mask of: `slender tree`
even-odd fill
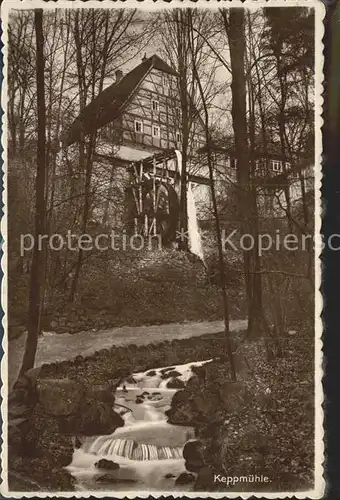
[[[214,170],[212,154],[212,142],[210,132],[209,114],[202,83],[195,63],[195,59],[193,56],[193,67],[194,77],[197,83],[204,112],[205,134],[206,141],[207,159],[209,174],[211,195],[215,224],[218,251],[219,263],[220,284],[223,304],[224,320],[224,328],[226,340],[226,347],[231,369],[231,379],[236,382],[236,372],[231,340],[229,322],[229,308],[226,281],[225,265],[223,252],[221,228],[220,220],[217,203],[215,188]],[[189,46],[192,51],[194,35],[191,13],[191,9],[188,9],[188,28],[187,26]]]
[[[105,81],[113,66],[123,59],[123,54],[128,50],[136,49],[137,43],[143,40],[144,34],[139,30],[133,30],[133,23],[136,17],[137,10],[118,10],[114,14],[110,11],[103,11],[92,9],[85,12],[75,11],[73,36],[76,49],[76,71],[79,95],[80,116],[87,104],[93,100],[103,90]],[[97,131],[95,125],[87,136],[81,130],[79,145],[79,165],[83,183],[83,207],[81,215],[81,233],[85,235],[93,207],[93,178],[94,158],[97,142]],[[69,298],[71,302],[74,300],[84,257],[84,251],[80,248],[78,252]],[[99,108],[98,113],[102,112]]]
[[[229,44],[232,80],[231,84],[232,102],[232,120],[234,133],[235,153],[237,160],[237,170],[240,207],[241,230],[243,234],[251,234],[251,226],[250,215],[251,211],[250,194],[250,182],[251,178],[249,149],[248,144],[246,109],[245,45],[245,17],[243,8],[233,8],[228,11],[224,9],[220,11]],[[248,332],[251,325],[249,319],[252,300],[253,295],[250,275],[251,263],[250,251],[244,250],[243,253],[247,300],[248,304]]]
[[[162,17],[164,29],[161,39],[162,47],[162,52],[171,65],[178,73],[178,92],[180,100],[180,111],[177,115],[175,125],[181,133],[181,141],[182,163],[180,198],[180,226],[186,233],[187,229],[187,179],[191,169],[194,168],[195,147],[194,140],[199,128],[203,129],[200,119],[200,115],[203,110],[196,81],[193,74],[194,64],[205,78],[204,86],[206,102],[210,104],[212,97],[215,93],[214,82],[213,83],[216,68],[208,53],[205,49],[207,38],[213,29],[207,11],[200,12],[196,10],[192,11],[188,9],[174,9],[170,12],[165,12]],[[188,31],[189,21],[191,15],[192,30],[197,31],[201,34],[191,41],[193,46],[189,47]],[[179,241],[179,249],[188,250],[188,239]]]
[[[46,172],[45,137],[46,124],[45,111],[44,59],[43,13],[43,9],[36,9],[35,14],[36,54],[37,108],[38,125],[37,138],[37,163],[35,193],[36,198],[35,219],[35,238],[30,278],[29,295],[28,328],[28,332],[24,355],[20,373],[23,373],[34,366],[39,330],[40,288],[41,288],[40,277],[42,272],[43,258],[39,244],[39,236],[44,234],[46,210],[45,190]]]
[[[187,23],[188,9],[176,9],[164,13],[165,39],[165,44],[163,49],[171,63],[178,70],[178,87],[180,99],[181,114],[178,118],[178,127],[181,133],[182,168],[180,182],[180,227],[185,233],[188,229],[187,204],[187,190],[188,158],[191,123],[191,112],[192,94],[190,91],[192,84],[192,73],[189,49],[187,35]],[[179,248],[183,250],[188,250],[188,242],[186,238],[179,240]]]

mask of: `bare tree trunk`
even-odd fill
[[[108,14],[105,15],[104,24],[104,42],[101,57],[101,63],[99,67],[96,60],[98,47],[98,43],[96,26],[97,12],[94,10],[90,12],[91,30],[89,39],[91,50],[91,66],[92,70],[89,80],[86,76],[86,64],[82,57],[83,34],[80,29],[79,18],[79,13],[76,12],[74,32],[75,39],[79,94],[80,94],[80,112],[86,107],[88,97],[92,100],[102,91],[110,53],[114,47],[113,33],[109,27],[109,18]],[[82,225],[81,229],[82,235],[86,233],[88,221],[91,215],[92,205],[91,190],[93,167],[93,156],[95,152],[97,137],[97,131],[93,130],[89,137],[85,155],[85,136],[82,132],[79,144],[81,171],[85,170],[84,191],[84,204],[82,216]],[[78,255],[69,298],[71,302],[74,300],[77,289],[84,256],[83,250],[79,249]],[[133,11],[131,16],[125,25],[128,26],[133,17]],[[120,22],[118,17],[116,25]],[[90,96],[88,95],[91,88]]]
[[[281,61],[281,53],[282,47],[280,43],[276,42],[273,47],[273,50],[276,62],[276,67],[280,88],[280,95],[279,108],[278,121],[279,135],[281,148],[281,152],[283,164],[283,170],[285,173],[286,169],[287,155],[286,151],[285,128],[285,112],[287,97],[287,86],[288,84],[286,79],[287,77],[282,68]],[[285,183],[284,190],[287,208],[287,217],[288,229],[291,234],[293,230],[291,219],[291,203],[289,185]]]
[[[92,133],[88,146],[85,177],[84,205],[82,221],[81,234],[86,234],[87,228],[91,207],[91,192],[90,194],[91,186],[92,175],[93,157],[93,153],[95,146],[95,137]],[[78,255],[74,276],[72,282],[70,294],[70,302],[73,302],[77,289],[79,278],[84,256],[84,252],[82,248],[79,248]]]
[[[30,278],[29,299],[28,326],[28,333],[23,360],[20,372],[22,374],[34,366],[39,330],[40,286],[40,277],[42,273],[43,259],[43,255],[39,248],[39,235],[44,234],[46,209],[45,202],[46,165],[45,148],[45,100],[44,77],[44,56],[43,47],[44,43],[42,23],[43,13],[42,9],[36,9],[35,14],[36,48],[36,63],[38,126],[36,186],[35,185],[36,199],[35,228],[35,238]]]
[[[249,218],[251,211],[249,191],[250,183],[250,161],[248,145],[246,115],[246,101],[245,60],[244,8],[231,8],[229,18],[226,10],[221,10],[221,14],[223,19],[229,43],[231,64],[232,80],[231,86],[232,96],[232,118],[235,140],[235,148],[238,167],[237,171],[240,202],[240,210],[241,230],[242,234],[250,234],[250,223]],[[245,250],[243,252],[245,279],[247,301],[249,310],[252,300],[251,275],[251,256],[249,251]],[[248,333],[252,323],[248,321]]]
[[[62,103],[64,95],[64,86],[66,77],[67,65],[67,58],[69,46],[70,27],[68,23],[66,29],[67,30],[63,58],[63,67],[61,76],[61,80],[58,99],[57,117],[55,127],[54,148],[51,144],[51,126],[49,127],[48,144],[48,149],[52,150],[53,158],[46,152],[48,166],[50,169],[50,161],[52,165],[51,171],[46,170],[46,185],[50,187],[50,196],[48,188],[46,191],[46,205],[47,209],[46,216],[46,233],[50,236],[52,228],[52,223],[55,213],[54,204],[56,192],[57,155],[60,144],[60,131],[62,116]],[[53,267],[53,257],[47,247],[45,250],[44,262],[45,270],[41,296],[41,303],[39,323],[39,331],[40,329],[45,308],[45,300],[50,298],[53,294],[53,286],[51,286],[51,270]],[[53,83],[51,78],[49,82],[50,88],[50,106],[49,112],[51,115],[52,109],[51,101],[52,97],[51,90]],[[57,255],[56,260],[59,264],[60,260],[60,255]],[[54,21],[57,25],[57,18],[55,15]]]
[[[188,60],[187,53],[188,50],[187,45],[185,19],[187,16],[187,10],[179,9],[177,12],[177,21],[176,25],[178,41],[179,82],[182,114],[182,165],[180,189],[180,231],[187,232],[188,228],[187,201],[187,171],[188,155],[189,133],[190,127],[189,123],[188,94],[188,89],[187,64]],[[182,238],[179,242],[179,249],[187,251],[188,249],[188,238]]]
[[[9,84],[9,88],[8,111],[8,120],[9,128],[11,139],[11,153],[13,157],[15,157],[17,152],[17,146],[16,148],[17,139],[16,134],[17,136],[17,129],[15,113],[15,93],[13,89],[12,90]]]
[[[87,160],[85,160],[85,136],[82,131],[79,144],[79,160],[81,173],[85,169],[84,192],[84,204],[82,216],[82,226],[81,230],[82,234],[86,233],[90,205],[89,194],[91,184],[92,170],[92,149],[90,144],[89,144],[87,152]],[[79,15],[78,10],[75,15],[74,38],[75,36],[76,51],[77,71],[79,92],[80,112],[85,108],[87,99],[87,91],[88,87],[85,80],[85,71],[83,63],[81,50],[82,46],[82,34],[80,30]],[[69,301],[73,303],[76,293],[83,260],[83,250],[80,248],[78,252],[74,275],[72,280]],[[93,11],[92,16],[92,21],[95,14]],[[92,144],[92,135],[90,141]],[[95,46],[94,44],[93,51]]]
[[[207,148],[207,158],[209,173],[209,178],[215,223],[219,260],[219,264],[220,284],[223,302],[224,322],[227,352],[231,369],[231,377],[232,381],[236,381],[236,371],[234,358],[232,350],[232,346],[229,322],[229,307],[226,283],[226,275],[225,271],[223,249],[221,233],[221,227],[216,198],[214,176],[212,156],[211,145],[211,141],[209,129],[209,116],[203,88],[198,73],[195,62],[195,58],[193,56],[193,67],[195,79],[196,79],[202,102],[204,111],[205,123],[205,132]],[[189,30],[188,37],[190,42],[193,33],[192,26],[191,11],[189,17]]]
[[[108,224],[109,218],[109,211],[110,203],[112,200],[112,194],[114,182],[115,174],[115,170],[113,166],[111,166],[110,176],[108,189],[107,192],[107,196],[104,205],[104,210],[103,214],[102,223],[104,225]]]
[[[262,285],[261,264],[258,245],[259,239],[259,225],[256,186],[254,182],[256,174],[255,170],[256,164],[255,152],[256,147],[255,140],[255,127],[256,123],[255,108],[255,95],[253,82],[251,72],[251,64],[247,56],[247,52],[245,52],[248,77],[247,81],[249,117],[250,160],[250,179],[249,194],[250,222],[254,239],[254,247],[249,251],[250,255],[250,264],[251,266],[249,279],[250,299],[248,306],[248,333],[254,336],[260,335],[264,314],[262,302]],[[252,28],[250,14],[248,11],[249,48],[252,49]]]
[[[164,16],[166,31],[163,41],[165,54],[170,61],[178,70],[178,88],[181,104],[181,117],[177,116],[176,125],[181,132],[181,136],[182,168],[180,182],[180,206],[179,221],[181,230],[187,233],[188,227],[187,200],[187,184],[188,170],[190,166],[190,141],[195,119],[194,115],[196,111],[194,105],[196,94],[196,89],[193,83],[193,64],[192,59],[195,58],[196,65],[202,64],[199,55],[202,55],[202,46],[196,41],[191,51],[188,44],[188,23],[189,9],[175,9],[170,13],[165,13]],[[180,249],[188,251],[188,238],[180,238],[178,242]]]

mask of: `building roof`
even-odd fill
[[[79,140],[82,133],[87,134],[109,123],[115,118],[119,116],[124,106],[128,101],[133,92],[137,86],[143,79],[150,69],[156,69],[169,74],[177,75],[176,71],[172,68],[164,61],[156,55],[154,55],[144,61],[120,79],[119,83],[114,83],[105,89],[91,102],[84,108],[64,135],[64,142],[68,146]]]

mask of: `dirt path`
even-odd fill
[[[78,355],[88,356],[99,350],[112,347],[114,345],[134,344],[138,345],[161,342],[166,340],[181,339],[216,333],[224,329],[223,321],[203,321],[205,322],[182,323],[176,323],[161,325],[134,327],[129,326],[98,331],[91,331],[72,334],[57,334],[47,333],[39,338],[36,359],[36,366],[46,363],[50,363],[74,358]],[[9,343],[8,367],[10,388],[16,379],[21,363],[26,337],[26,333]],[[237,331],[246,328],[246,320],[232,320],[230,324],[231,331]]]

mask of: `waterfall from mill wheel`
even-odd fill
[[[103,456],[112,456],[116,455],[133,460],[157,460],[178,458],[182,458],[183,447],[158,446],[147,444],[139,443],[131,439],[124,439],[114,438],[111,436],[100,436],[93,442],[89,446],[85,446],[84,450],[85,452]]]
[[[196,255],[204,262],[203,246],[198,224],[197,215],[196,205],[193,193],[192,185],[189,181],[187,189],[187,206],[188,226],[188,230],[189,248],[192,253]],[[176,154],[179,175],[182,171],[182,155],[180,151],[176,150]]]
[[[198,224],[196,206],[191,183],[189,183],[187,193],[187,204],[188,224],[189,246],[191,252],[199,257],[204,262],[204,258],[202,242]]]

